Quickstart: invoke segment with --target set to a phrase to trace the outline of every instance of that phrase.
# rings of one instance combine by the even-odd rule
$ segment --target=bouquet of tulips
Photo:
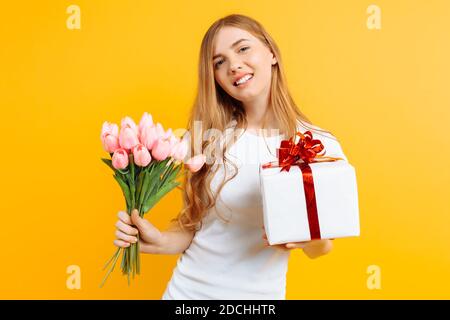
[[[145,112],[138,126],[129,116],[122,119],[120,132],[117,124],[104,122],[101,133],[101,139],[104,150],[110,154],[111,159],[102,159],[114,172],[113,176],[121,188],[126,202],[127,212],[131,215],[132,210],[137,209],[140,217],[144,216],[156,203],[170,191],[179,186],[179,177],[187,170],[194,172],[198,171],[205,163],[205,157],[202,153],[186,160],[189,147],[188,143],[174,135],[171,129],[165,130],[160,123],[154,124],[152,116]],[[109,275],[113,271],[122,250],[122,260],[121,265],[122,273],[127,276],[129,285],[130,281],[130,275],[140,274],[139,240],[128,247],[118,249],[104,267],[105,270],[112,262],[100,286],[104,284]]]

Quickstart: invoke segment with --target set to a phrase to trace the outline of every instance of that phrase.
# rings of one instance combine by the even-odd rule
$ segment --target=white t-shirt
[[[265,246],[263,240],[263,214],[259,175],[259,165],[276,159],[276,150],[284,136],[276,136],[264,137],[255,132],[246,130],[227,152],[227,157],[238,166],[238,174],[223,187],[215,205],[203,219],[202,228],[196,232],[190,245],[178,260],[172,276],[162,297],[163,300],[172,299],[178,300],[185,299],[197,300],[202,299],[222,300],[227,299],[249,300],[260,299],[285,299],[287,266],[290,252],[277,248]],[[313,132],[313,137],[321,140],[325,147],[326,155],[342,157],[346,160],[339,143],[328,136],[319,135]],[[221,183],[224,176],[223,164],[212,180],[211,187],[214,192]],[[227,171],[227,177],[234,173],[233,167],[229,163]],[[223,221],[217,214],[218,213],[230,222]],[[301,132],[307,131],[304,127],[299,126]]]

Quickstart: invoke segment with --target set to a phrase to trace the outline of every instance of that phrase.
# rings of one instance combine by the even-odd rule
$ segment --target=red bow
[[[325,157],[324,146],[321,141],[313,138],[311,131],[307,131],[303,134],[297,131],[296,135],[288,140],[282,140],[279,148],[277,148],[277,152],[278,162],[270,162],[262,166],[263,168],[276,167],[281,167],[281,171],[289,171],[291,166],[294,165],[299,164],[301,159],[305,163],[329,161],[343,160],[342,158],[334,157]],[[300,138],[296,144],[294,139],[298,135]]]

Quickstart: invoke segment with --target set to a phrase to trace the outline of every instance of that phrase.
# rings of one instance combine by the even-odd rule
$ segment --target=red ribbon
[[[319,162],[329,162],[344,159],[336,157],[324,157],[325,152],[324,147],[320,140],[313,139],[311,131],[307,131],[303,134],[297,131],[296,135],[288,140],[282,140],[280,146],[277,150],[278,161],[267,163],[261,166],[264,169],[268,168],[281,167],[280,172],[285,171],[289,172],[292,165],[298,166],[302,172],[302,177],[303,181],[308,220],[311,240],[316,239],[321,239],[320,226],[318,216],[314,182],[311,168],[308,163]],[[296,144],[294,139],[297,136],[301,137]]]

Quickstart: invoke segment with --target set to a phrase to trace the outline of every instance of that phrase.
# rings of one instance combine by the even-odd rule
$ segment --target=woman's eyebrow
[[[230,49],[234,47],[240,43],[240,42],[245,41],[249,41],[249,39],[245,39],[244,38],[240,39],[234,42],[230,47]],[[217,54],[213,56],[213,60],[218,57],[222,55],[221,54]]]

